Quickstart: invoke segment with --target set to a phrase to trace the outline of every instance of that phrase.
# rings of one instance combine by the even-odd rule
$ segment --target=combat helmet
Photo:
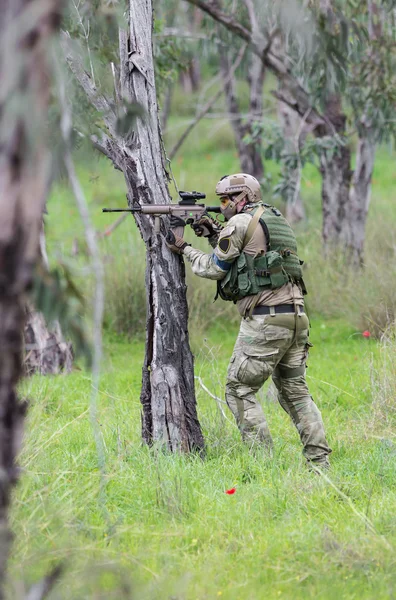
[[[260,184],[256,178],[251,175],[243,173],[237,173],[239,174],[227,175],[222,177],[216,186],[216,194],[219,196],[226,196],[224,195],[235,196],[237,193],[239,197],[233,198],[236,204],[247,195],[248,197],[249,203],[256,203],[262,201],[262,197]]]

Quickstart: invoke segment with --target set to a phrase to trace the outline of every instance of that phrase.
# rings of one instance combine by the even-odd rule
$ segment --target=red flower
[[[236,490],[236,487],[234,487],[225,491],[226,494],[231,495],[235,494]]]
[[[367,330],[366,329],[363,333],[362,331],[362,336],[366,338],[367,338],[371,337],[371,333]]]

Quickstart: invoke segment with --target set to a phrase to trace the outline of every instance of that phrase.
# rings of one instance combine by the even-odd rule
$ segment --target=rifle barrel
[[[120,208],[114,209],[104,208],[103,207],[102,212],[108,213],[106,212],[141,212],[141,208],[132,208],[118,209]]]
[[[109,208],[102,208],[102,212],[109,213],[128,212],[132,213],[137,212],[143,212],[142,209],[145,205],[141,205],[143,207],[127,208],[117,208],[113,209]],[[220,206],[205,206],[207,212],[220,213]],[[188,210],[190,208],[188,204],[181,206]],[[163,214],[170,213],[169,209],[163,211]],[[170,205],[162,205],[165,207],[169,207]],[[195,205],[191,205],[191,209],[195,207]],[[179,207],[181,205],[171,205]],[[150,207],[152,205],[146,205],[146,206]],[[149,215],[151,213],[151,209],[150,211]],[[153,212],[152,214],[154,214],[154,210]]]

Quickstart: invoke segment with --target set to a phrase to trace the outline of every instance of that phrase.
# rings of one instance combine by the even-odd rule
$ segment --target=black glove
[[[200,219],[196,222],[191,225],[192,228],[197,236],[198,237],[203,237],[208,238],[219,233],[221,229],[211,217],[206,215]]]
[[[184,248],[190,245],[182,237],[175,235],[172,230],[168,230],[165,240],[166,244],[171,251],[180,255],[183,254]]]

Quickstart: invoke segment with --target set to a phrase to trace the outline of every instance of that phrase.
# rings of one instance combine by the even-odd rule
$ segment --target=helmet
[[[247,195],[248,197],[249,203],[256,203],[262,201],[262,197],[260,184],[256,178],[248,174],[241,173],[222,177],[216,186],[216,194],[220,196],[225,195],[231,195],[239,194],[240,197],[236,198],[235,199],[236,204]]]

